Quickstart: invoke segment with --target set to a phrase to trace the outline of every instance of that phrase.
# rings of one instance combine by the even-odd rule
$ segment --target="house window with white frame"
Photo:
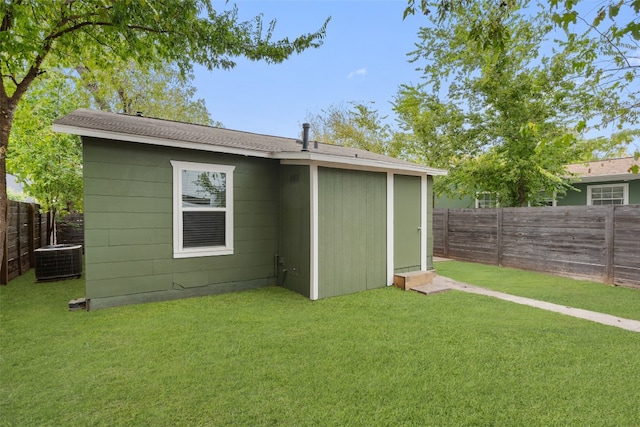
[[[487,192],[480,192],[476,193],[476,208],[494,208],[499,206],[498,193],[485,191]]]
[[[173,168],[173,187],[174,191],[173,200],[173,220],[174,230],[173,234],[174,258],[223,255],[233,254],[233,173],[235,166],[209,164],[177,161],[171,161]]]
[[[593,185],[587,186],[587,205],[621,205],[628,204],[628,183],[618,183],[620,184],[615,184]]]

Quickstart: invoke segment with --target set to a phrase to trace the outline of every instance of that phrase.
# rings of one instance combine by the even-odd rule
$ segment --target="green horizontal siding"
[[[572,206],[587,205],[587,187],[593,185],[604,185],[613,184],[628,183],[629,191],[629,204],[640,204],[640,179],[635,180],[623,181],[593,182],[595,183],[576,183],[572,185],[579,191],[569,190],[566,195],[558,198],[557,203],[558,206]]]
[[[281,166],[280,177],[281,194],[280,225],[280,244],[279,253],[281,262],[279,266],[279,285],[310,298],[310,179],[309,166]]]
[[[121,305],[166,300],[218,294],[227,292],[251,289],[271,285],[271,278],[237,282],[222,282],[204,286],[188,288],[181,288],[177,286],[169,290],[158,292],[154,291],[130,294],[126,294],[127,288],[121,289],[122,293],[116,296],[95,297],[90,300],[90,304],[91,310]],[[145,289],[149,286],[153,286],[154,282],[166,280],[161,276],[146,276],[148,277],[136,278],[131,279],[129,283],[131,288],[140,289]],[[96,287],[100,288],[100,282],[96,282]]]
[[[118,196],[167,198],[167,191],[171,189],[171,183],[162,182],[135,181],[120,179],[110,179],[103,177],[84,177],[84,185],[91,189],[91,193],[97,196],[101,195]]]
[[[172,202],[171,198],[166,198],[138,196],[133,197],[120,195],[95,195],[90,198],[89,207],[90,211],[105,213],[154,213],[165,212],[171,214],[172,210]]]
[[[640,204],[640,179],[636,179],[636,180],[629,181],[629,204]]]
[[[578,191],[573,190],[569,190],[566,195],[558,197],[557,202],[557,206],[583,206],[587,204],[587,197],[586,184],[572,184]]]
[[[270,160],[145,145],[84,137],[86,276],[87,298],[103,301],[97,306],[149,301],[158,299],[179,297],[183,289],[202,288],[199,292],[189,291],[185,297],[208,289],[213,293],[222,290],[244,289],[249,286],[275,283],[274,260],[278,245],[279,197],[279,181],[278,162]],[[173,259],[173,193],[171,160],[234,165],[234,255],[177,259]]]

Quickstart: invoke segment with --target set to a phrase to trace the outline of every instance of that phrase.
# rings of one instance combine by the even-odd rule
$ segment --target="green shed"
[[[308,141],[306,130],[302,140],[277,137],[142,117],[81,109],[55,121],[53,130],[82,136],[84,163],[86,297],[90,309],[219,293],[280,284],[313,300],[391,285],[396,273],[432,270],[432,177],[447,172],[362,150]]]

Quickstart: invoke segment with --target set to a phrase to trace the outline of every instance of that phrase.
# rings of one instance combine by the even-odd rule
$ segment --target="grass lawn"
[[[640,426],[640,334],[482,296],[453,292],[429,296],[388,288],[312,302],[292,292],[275,287],[223,295],[99,310],[91,313],[66,311],[67,301],[83,295],[82,280],[34,284],[32,272],[0,288],[0,426],[220,426],[224,425],[331,426],[450,426]]]
[[[640,289],[636,289],[607,285],[591,281],[578,280],[541,273],[496,266],[456,261],[442,261],[434,263],[438,274],[463,282],[514,295],[532,298],[567,306],[600,312],[626,318],[640,320]]]

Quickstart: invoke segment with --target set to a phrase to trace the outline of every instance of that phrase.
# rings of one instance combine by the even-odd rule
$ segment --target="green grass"
[[[0,288],[0,426],[220,426],[224,425],[333,426],[467,426],[640,426],[640,334],[482,296],[454,292],[429,296],[388,288],[312,302],[292,292],[276,287],[216,296],[106,309],[88,313],[66,311],[67,301],[83,295],[82,280],[35,284],[31,273]]]
[[[591,281],[580,280],[510,268],[456,261],[443,261],[434,263],[438,274],[463,282],[519,296],[527,297],[572,307],[600,312],[626,318],[640,320],[640,289],[636,289],[607,285]]]

